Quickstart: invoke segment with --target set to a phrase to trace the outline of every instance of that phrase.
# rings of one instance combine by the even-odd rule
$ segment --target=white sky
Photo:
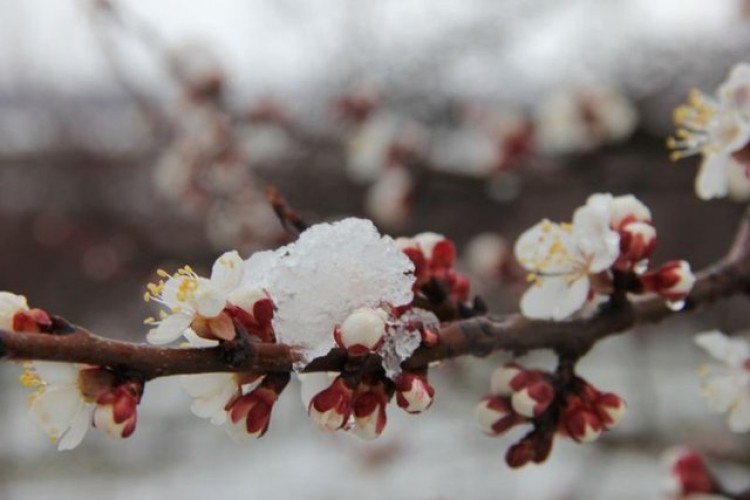
[[[637,91],[658,86],[667,73],[663,67],[701,66],[701,49],[733,54],[745,40],[737,34],[748,27],[738,20],[739,0],[503,0],[379,0],[375,3],[352,0],[226,0],[204,1],[160,0],[129,0],[120,2],[152,25],[171,44],[205,40],[230,70],[234,89],[240,93],[255,94],[307,95],[334,86],[351,77],[364,74],[389,81],[417,82],[428,89],[433,85],[445,93],[526,101],[555,85],[583,80],[613,80]],[[0,0],[0,90],[41,87],[68,93],[80,93],[112,85],[113,80],[86,20],[86,0]],[[164,81],[159,70],[137,43],[121,45],[127,52],[133,79],[147,88]],[[656,48],[668,53],[668,59],[661,57]]]

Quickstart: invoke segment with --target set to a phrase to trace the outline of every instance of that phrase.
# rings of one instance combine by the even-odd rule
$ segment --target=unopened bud
[[[43,310],[34,308],[29,310],[16,312],[12,319],[12,330],[19,332],[24,332],[35,333],[49,331],[52,326],[52,320],[48,314]]]
[[[269,426],[273,406],[278,397],[276,392],[268,388],[261,386],[234,400],[227,409],[228,423],[234,427],[233,436],[244,437],[260,438],[265,434]]]
[[[398,406],[402,408],[409,413],[420,413],[426,410],[431,406],[434,396],[434,389],[427,381],[425,376],[419,375],[414,373],[404,372],[395,380],[397,402]]]
[[[674,302],[683,300],[690,292],[696,280],[695,276],[692,272],[689,263],[683,260],[675,260],[665,264],[658,269],[651,271],[645,273],[640,277],[645,291],[655,292],[668,300]]]
[[[671,449],[663,455],[662,461],[669,469],[669,481],[667,485],[668,493],[677,497],[685,497],[695,495],[718,493],[716,482],[707,467],[703,459],[698,453],[686,448]]]
[[[643,222],[631,222],[626,224],[619,230],[620,238],[620,254],[615,265],[615,267],[621,270],[628,270],[638,263],[650,257],[654,250],[656,245],[657,237],[655,228],[650,224]]]
[[[346,349],[353,354],[362,354],[376,350],[383,342],[386,329],[386,324],[387,314],[383,309],[364,308],[354,310],[334,332],[335,340],[339,346]]]
[[[592,411],[583,406],[577,406],[571,410],[566,411],[563,417],[563,424],[568,436],[572,439],[580,443],[587,443],[596,440],[600,435],[602,431],[602,423],[599,417]]]
[[[325,431],[334,431],[344,427],[350,418],[352,405],[352,391],[343,381],[340,377],[337,377],[329,387],[315,395],[311,400],[309,405],[308,412],[309,416],[318,428]]]
[[[516,414],[506,398],[498,397],[490,397],[483,398],[475,408],[474,417],[482,432],[488,435],[497,436],[502,434],[512,427],[525,421],[524,418]]]
[[[605,429],[610,429],[618,425],[625,413],[626,409],[626,404],[620,397],[612,393],[602,393],[594,403],[598,415]]]
[[[127,383],[101,394],[96,400],[96,405],[93,416],[94,426],[112,438],[120,439],[129,437],[134,432],[137,421],[137,406],[140,400],[140,386],[135,383]]]
[[[514,410],[521,415],[531,418],[536,417],[545,412],[554,399],[555,393],[551,384],[545,380],[538,380],[513,393],[511,401]]]
[[[633,222],[641,222],[650,223],[652,219],[651,213],[647,206],[644,204],[633,195],[616,196],[612,201],[611,206],[611,225],[615,230],[619,230],[626,224]]]
[[[520,366],[513,363],[509,363],[502,367],[498,368],[492,373],[490,381],[490,391],[492,395],[501,396],[511,396],[514,390],[511,384],[516,377],[525,371]]]
[[[355,397],[352,410],[354,416],[355,424],[352,431],[361,438],[367,440],[371,440],[380,436],[384,429],[387,422],[386,409],[388,398],[383,387],[379,384],[368,389],[364,392],[357,394]]]

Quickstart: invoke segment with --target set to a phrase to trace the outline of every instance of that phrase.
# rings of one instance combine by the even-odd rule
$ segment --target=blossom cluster
[[[514,250],[517,260],[529,272],[528,279],[533,285],[523,296],[520,306],[522,313],[530,318],[562,320],[582,309],[585,305],[615,293],[636,293],[653,292],[663,296],[671,307],[680,309],[695,280],[688,263],[682,260],[670,261],[658,268],[649,270],[649,260],[656,246],[657,235],[649,208],[632,195],[616,196],[609,194],[594,194],[588,198],[586,204],[575,211],[572,222],[560,224],[544,220],[523,233],[516,242]]]
[[[566,154],[591,150],[601,145],[619,141],[629,136],[636,126],[637,116],[633,106],[621,95],[612,89],[600,87],[566,89],[546,97],[532,113],[522,113],[516,110],[497,110],[464,105],[454,119],[455,125],[428,127],[415,119],[383,104],[381,96],[375,89],[363,86],[335,102],[337,113],[353,124],[347,143],[347,173],[354,182],[369,185],[365,202],[368,215],[386,227],[397,228],[407,219],[416,186],[414,171],[416,166],[469,177],[494,179],[491,194],[499,199],[513,198],[518,192],[518,179],[511,172],[533,153],[539,151],[545,154]]]
[[[515,363],[510,363],[493,371],[490,386],[490,394],[482,399],[475,409],[475,418],[482,431],[491,436],[499,436],[516,426],[530,426],[531,430],[518,442],[511,446],[506,453],[506,461],[510,467],[520,467],[530,462],[540,463],[546,460],[552,448],[555,435],[561,435],[579,443],[586,443],[597,439],[601,433],[616,426],[624,415],[625,403],[620,397],[613,393],[602,392],[575,374],[552,373],[541,370],[527,369]]]
[[[137,420],[137,408],[143,392],[143,382],[139,377],[116,372],[107,368],[71,363],[39,361],[26,361],[23,365],[24,370],[19,381],[26,387],[33,389],[28,399],[30,415],[60,450],[72,449],[78,445],[92,425],[112,438],[126,438],[134,432]],[[0,328],[33,335],[51,333],[54,326],[54,320],[46,311],[36,308],[29,308],[25,297],[6,292],[0,292]]]
[[[727,78],[719,87],[714,98],[695,89],[691,91],[687,103],[675,109],[674,120],[678,128],[674,137],[668,139],[668,147],[673,150],[671,158],[676,160],[699,153],[702,157],[700,169],[695,181],[695,188],[697,196],[702,199],[722,198],[728,195],[738,198],[747,199],[750,188],[750,178],[748,178],[748,145],[750,145],[750,65],[742,63],[735,66],[730,72]]]
[[[368,221],[349,219],[333,224],[319,224],[302,233],[296,242],[274,251],[260,252],[243,261],[237,252],[227,252],[216,260],[210,278],[203,278],[186,266],[172,275],[159,270],[160,280],[149,285],[145,298],[166,307],[159,317],[146,320],[153,327],[146,338],[153,343],[170,343],[184,336],[189,347],[217,346],[231,350],[245,342],[281,342],[294,347],[299,359],[296,369],[302,370],[309,362],[338,346],[349,356],[348,370],[338,374],[300,374],[305,394],[316,388],[306,403],[307,412],[319,428],[330,430],[354,428],[356,434],[370,439],[381,434],[386,422],[385,407],[392,397],[407,411],[415,414],[428,408],[435,392],[428,382],[426,370],[402,372],[401,363],[421,345],[435,345],[440,320],[430,311],[416,306],[415,294],[429,305],[435,294],[425,295],[421,291],[431,287],[441,292],[439,303],[464,300],[468,295],[468,281],[452,269],[455,252],[452,242],[439,235],[425,233],[407,241],[380,237]],[[224,425],[232,437],[261,437],[268,429],[273,405],[289,381],[289,374],[237,373],[188,374],[180,378],[192,400],[191,411],[217,425]],[[374,354],[380,365],[366,371],[361,368]]]
[[[356,435],[364,439],[374,439],[382,433],[387,421],[386,406],[395,394],[397,406],[412,414],[421,413],[431,406],[435,391],[427,380],[427,370],[405,371],[400,368],[400,361],[407,358],[421,345],[434,345],[437,339],[435,328],[439,325],[437,318],[429,312],[415,308],[380,308],[362,308],[353,312],[333,333],[337,345],[348,352],[351,369],[340,374],[329,372],[303,374],[299,376],[303,387],[303,401],[311,419],[318,428],[325,431],[350,430]],[[360,370],[369,354],[378,354],[383,362],[382,368],[361,375]]]

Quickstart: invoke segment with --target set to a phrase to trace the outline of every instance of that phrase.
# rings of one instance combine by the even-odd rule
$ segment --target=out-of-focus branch
[[[294,348],[281,344],[256,343],[229,350],[225,347],[194,349],[169,348],[115,341],[98,337],[81,328],[75,328],[72,333],[49,334],[0,331],[0,354],[4,359],[15,360],[31,359],[85,363],[138,372],[146,379],[179,374],[239,371],[272,372],[291,371],[295,356]],[[433,347],[421,347],[403,363],[404,368],[414,369],[423,367],[433,362],[465,355],[483,356],[497,350],[521,353],[536,349],[552,349],[562,357],[574,360],[583,355],[600,340],[623,332],[638,324],[657,322],[680,312],[670,310],[659,297],[652,296],[633,303],[624,302],[616,306],[606,306],[590,318],[559,322],[529,320],[518,314],[503,317],[485,316],[458,321],[445,325],[439,333],[439,343]],[[724,259],[700,273],[683,311],[688,311],[720,299],[747,292],[750,288],[750,211],[743,216],[734,242]],[[307,365],[306,371],[341,371],[348,361],[345,351],[334,349],[327,355]]]

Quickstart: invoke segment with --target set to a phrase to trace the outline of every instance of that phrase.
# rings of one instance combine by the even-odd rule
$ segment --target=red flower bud
[[[395,380],[397,405],[409,413],[420,413],[428,409],[432,404],[435,391],[433,387],[427,381],[426,376],[414,373],[404,372]]]
[[[338,430],[346,425],[351,415],[352,407],[352,395],[353,391],[345,384],[341,377],[337,377],[329,387],[315,395],[310,402],[308,409],[308,414],[313,421],[321,430],[330,431]]]
[[[134,432],[137,421],[137,406],[140,401],[142,387],[139,383],[131,382],[119,386],[98,396],[93,416],[94,426],[113,438],[127,438]]]
[[[640,277],[645,291],[654,292],[673,302],[682,301],[690,292],[696,280],[695,276],[692,272],[689,264],[685,261],[677,260],[668,262],[658,269],[651,271],[645,273]]]

